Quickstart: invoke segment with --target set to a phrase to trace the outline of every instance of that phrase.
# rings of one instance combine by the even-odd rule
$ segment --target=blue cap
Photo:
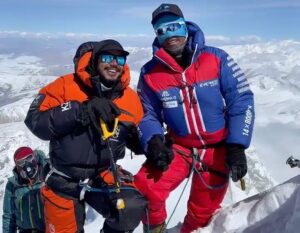
[[[170,14],[172,14],[176,16],[184,18],[183,14],[179,7],[175,4],[162,3],[157,9],[153,11],[152,16],[151,24],[152,22],[153,26],[159,18],[163,15],[167,13]]]

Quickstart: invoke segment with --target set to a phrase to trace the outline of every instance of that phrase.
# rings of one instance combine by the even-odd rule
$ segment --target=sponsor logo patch
[[[199,84],[200,87],[211,87],[219,85],[218,84],[218,79],[214,79],[216,80],[212,80],[200,83]]]
[[[71,109],[71,102],[69,101],[70,102],[66,102],[62,104],[61,105],[61,110],[62,112],[67,111]]]
[[[178,101],[174,100],[176,101],[173,101],[163,102],[163,108],[174,108],[178,107]]]

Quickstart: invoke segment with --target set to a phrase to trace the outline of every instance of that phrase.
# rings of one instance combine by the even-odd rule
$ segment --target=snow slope
[[[263,192],[248,198],[233,205],[224,208],[215,214],[209,226],[195,232],[202,233],[220,232],[225,233],[238,233],[242,232],[247,233],[295,233],[299,232],[300,226],[300,174],[282,184]]]

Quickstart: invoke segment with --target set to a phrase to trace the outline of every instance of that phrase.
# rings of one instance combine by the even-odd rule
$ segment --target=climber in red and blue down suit
[[[196,24],[185,20],[180,8],[173,4],[163,4],[152,13],[152,22],[156,35],[153,45],[153,58],[142,67],[138,85],[138,93],[144,109],[144,116],[138,127],[140,140],[145,152],[147,160],[135,176],[135,183],[148,201],[149,217],[148,223],[144,218],[145,232],[163,232],[167,216],[165,203],[170,193],[186,178],[192,173],[191,189],[187,207],[187,213],[180,229],[181,233],[188,233],[200,227],[206,226],[214,213],[220,206],[228,186],[229,176],[235,182],[242,178],[247,172],[247,163],[245,150],[249,145],[251,140],[254,121],[254,105],[253,94],[250,89],[249,84],[243,72],[235,61],[224,51],[218,48],[205,45],[203,32]],[[163,129],[166,125],[167,134]]]

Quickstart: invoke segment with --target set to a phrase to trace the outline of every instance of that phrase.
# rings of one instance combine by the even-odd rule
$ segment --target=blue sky
[[[154,35],[150,22],[152,11],[164,1],[153,0],[149,1],[135,0],[111,0],[107,1],[95,0],[1,0],[0,7],[0,32],[7,31],[59,33],[85,33],[114,35],[118,34],[135,35],[139,34]],[[254,35],[266,40],[279,39],[300,39],[300,31],[298,28],[300,24],[300,0],[294,0],[195,0],[184,0],[180,1],[169,1],[179,5],[186,19],[196,22],[202,29],[206,35],[215,36],[223,36],[233,38]]]

